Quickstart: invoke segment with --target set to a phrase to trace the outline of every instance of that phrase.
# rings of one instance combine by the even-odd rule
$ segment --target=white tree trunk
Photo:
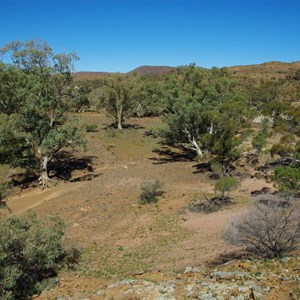
[[[51,181],[51,180],[48,175],[48,167],[49,157],[46,155],[43,156],[42,154],[42,150],[39,146],[38,152],[40,155],[40,176],[38,180],[39,182],[42,186],[42,188],[48,188]]]
[[[119,129],[123,129],[122,124],[122,109],[120,109],[117,113],[117,128]]]
[[[197,155],[202,158],[203,157],[203,153],[195,139],[194,138],[190,141],[191,143],[194,147],[193,150],[196,151]]]
[[[187,149],[188,149],[192,150],[196,152],[198,157],[202,158],[203,157],[203,153],[200,147],[195,139],[188,130],[186,127],[183,131],[185,134],[186,132],[189,142],[194,146],[189,146],[185,144],[182,145]]]

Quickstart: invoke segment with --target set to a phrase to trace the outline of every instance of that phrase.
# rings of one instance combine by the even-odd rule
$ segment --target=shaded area
[[[163,146],[165,147],[163,147],[159,149],[155,149],[151,152],[158,154],[160,156],[158,157],[152,157],[149,159],[153,161],[153,164],[162,164],[176,162],[185,162],[193,160],[195,156],[192,152],[185,151],[181,148],[179,148],[180,152],[176,152],[169,147]]]
[[[49,168],[51,171],[51,178],[55,177],[64,180],[69,180],[72,182],[90,180],[94,178],[99,176],[101,174],[90,174],[94,172],[94,169],[92,165],[93,161],[97,157],[93,156],[88,156],[76,157],[68,152],[66,151],[61,151],[57,156],[54,161],[49,164]],[[80,177],[75,178],[71,180],[73,171],[80,171],[89,172],[89,174],[85,174]]]
[[[204,173],[211,172],[211,163],[209,162],[204,162],[200,163],[193,165],[193,168],[196,169],[192,172],[195,174],[199,174],[198,173],[202,174]]]
[[[118,133],[120,130],[120,132],[124,129],[136,129],[134,130],[140,129],[144,129],[146,128],[140,125],[127,123],[122,123],[122,129],[118,129],[117,126],[118,125],[114,122],[113,122],[109,124],[102,124],[104,129],[115,129]]]
[[[252,256],[250,254],[242,250],[234,250],[236,251],[232,251],[219,254],[217,257],[207,263],[207,266],[210,268],[214,268],[227,263],[234,260],[248,259]]]

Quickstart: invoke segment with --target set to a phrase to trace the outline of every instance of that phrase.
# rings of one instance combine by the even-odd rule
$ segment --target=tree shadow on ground
[[[217,257],[207,263],[207,266],[210,268],[214,268],[225,264],[234,260],[247,259],[248,259],[252,256],[250,254],[245,251],[241,250],[234,250],[236,251],[232,251],[219,254]]]
[[[193,153],[186,151],[180,147],[176,148],[177,151],[174,151],[173,148],[166,146],[161,147],[163,148],[158,149],[158,148],[153,150],[152,152],[157,154],[160,156],[158,157],[151,157],[150,160],[152,160],[154,165],[155,164],[162,164],[176,162],[185,162],[193,160],[195,156]]]
[[[211,171],[211,163],[209,162],[200,162],[202,163],[198,163],[192,166],[194,167],[192,168],[196,169],[192,172],[195,174],[199,174],[199,173],[201,174],[206,173]]]
[[[93,161],[96,157],[94,156],[84,156],[78,157],[73,155],[66,151],[62,151],[50,164],[49,168],[51,171],[51,178],[57,178],[66,181],[74,182],[81,181],[89,181],[101,175],[102,174],[93,174],[94,170],[92,165]],[[83,171],[84,174],[75,178],[72,178],[74,171]]]
[[[104,129],[114,129],[120,131],[122,131],[124,129],[135,129],[135,130],[139,129],[143,129],[146,127],[141,126],[141,125],[125,123],[126,124],[122,124],[123,129],[119,129],[117,128],[117,124],[113,122],[114,123],[106,124],[102,124]]]

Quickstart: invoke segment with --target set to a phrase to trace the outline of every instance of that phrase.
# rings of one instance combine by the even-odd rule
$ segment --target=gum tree
[[[66,113],[70,108],[72,92],[72,76],[73,64],[78,58],[75,53],[63,54],[55,54],[47,43],[39,40],[23,42],[15,41],[5,45],[1,50],[2,54],[10,56],[10,62],[6,68],[1,68],[0,78],[7,78],[7,85],[12,79],[12,74],[23,80],[17,80],[17,85],[12,89],[6,89],[1,95],[0,102],[9,106],[14,103],[14,108],[5,110],[1,107],[0,123],[2,123],[0,130],[0,146],[5,145],[8,161],[11,165],[24,167],[28,171],[37,175],[41,184],[46,188],[49,184],[49,163],[62,148],[78,146],[84,142],[78,127],[67,118]]]
[[[113,117],[115,122],[118,129],[123,129],[123,122],[125,117],[130,115],[135,105],[136,105],[135,98],[136,76],[130,75],[114,74],[105,79],[101,90],[99,106],[104,108],[109,115]]]

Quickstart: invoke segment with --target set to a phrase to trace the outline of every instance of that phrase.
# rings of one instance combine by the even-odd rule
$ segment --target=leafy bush
[[[42,219],[38,219],[34,214],[26,214],[28,215],[16,216],[12,215],[6,218],[1,216],[0,221],[0,299],[29,299],[31,295],[40,291],[40,287],[43,286],[43,280],[51,278],[55,275],[55,271],[64,260],[66,253],[61,243],[61,237],[63,236],[65,227],[64,223],[59,217],[53,216],[48,216]]]
[[[297,247],[300,241],[300,225],[299,216],[296,212],[295,208],[291,205],[282,205],[283,201],[276,201],[272,200],[270,201],[258,202],[250,211],[238,219],[234,220],[224,233],[224,238],[233,245],[242,246],[249,252],[253,254],[257,254],[269,258],[280,257],[294,251]]]
[[[227,198],[229,192],[236,189],[238,186],[238,181],[234,177],[228,176],[226,176],[216,181],[215,186],[215,190],[221,192],[221,197],[224,198],[225,196],[226,191],[227,193]]]
[[[295,167],[291,167],[287,166],[289,167],[276,167],[275,170],[274,175],[270,178],[277,183],[278,183],[279,189],[279,190],[285,194],[292,195],[300,191],[300,169]]]
[[[163,192],[159,190],[163,185],[161,181],[157,179],[155,181],[147,182],[142,183],[141,186],[142,192],[140,196],[140,202],[141,204],[154,203],[158,201],[157,197],[163,194]]]
[[[85,127],[86,132],[93,132],[97,131],[98,127],[99,126],[95,123],[87,123],[86,122]]]
[[[220,179],[222,177],[223,173],[223,167],[221,163],[217,161],[213,161],[215,162],[212,162],[210,168],[213,174],[212,173],[212,177],[216,179]]]

